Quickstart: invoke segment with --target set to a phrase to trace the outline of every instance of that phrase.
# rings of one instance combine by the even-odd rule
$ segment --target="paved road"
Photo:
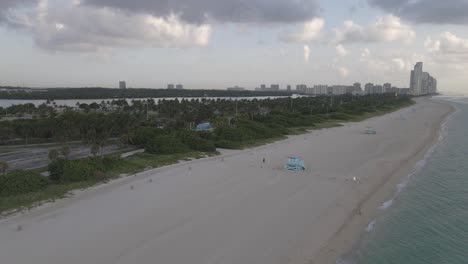
[[[0,160],[5,161],[9,164],[9,170],[20,169],[30,169],[43,167],[48,165],[49,161],[48,156],[49,151],[58,147],[40,147],[37,146],[33,147],[23,147],[19,149],[12,152],[0,153]],[[91,155],[90,148],[86,146],[71,146],[71,152],[68,158],[74,159],[86,157]],[[116,146],[107,146],[101,149],[101,155],[106,154],[117,151],[119,148]]]

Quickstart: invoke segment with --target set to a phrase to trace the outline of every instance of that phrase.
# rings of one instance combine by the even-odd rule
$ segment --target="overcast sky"
[[[468,92],[468,0],[193,0],[0,0],[0,85],[43,87],[70,87],[93,86],[116,87],[119,80],[126,80],[130,87],[163,88],[169,83],[182,83],[188,88],[222,89],[236,85],[253,88],[263,83],[268,84],[350,84],[356,81],[379,83],[390,82],[399,87],[409,87],[409,71],[417,61],[424,61],[424,69],[437,78],[442,92]]]

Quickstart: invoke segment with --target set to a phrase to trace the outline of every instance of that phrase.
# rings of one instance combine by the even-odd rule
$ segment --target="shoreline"
[[[399,167],[395,167],[394,171],[390,174],[385,176],[380,184],[360,202],[340,228],[312,260],[308,264],[335,264],[344,256],[352,252],[359,244],[359,242],[369,226],[375,221],[376,217],[383,213],[380,208],[387,201],[395,196],[398,184],[415,172],[416,168],[418,162],[423,160],[428,152],[440,142],[439,139],[444,125],[448,120],[452,114],[456,113],[456,108],[449,104],[451,108],[451,110],[438,120],[437,124],[431,128],[431,137],[427,140],[425,145],[420,146],[411,158],[401,163]],[[442,104],[448,104],[447,102],[436,101],[431,98],[432,101]]]

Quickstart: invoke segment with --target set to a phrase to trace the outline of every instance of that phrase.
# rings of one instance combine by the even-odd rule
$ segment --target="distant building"
[[[331,87],[331,94],[334,95],[342,95],[346,93],[346,86],[342,85],[335,85]]]
[[[305,94],[307,91],[307,85],[303,84],[300,84],[296,85],[296,92],[298,93]]]
[[[262,84],[260,88],[262,90],[266,90],[267,89],[265,84]]]
[[[383,92],[386,93],[392,93],[393,89],[392,90],[392,85],[389,83],[385,83],[383,86]]]
[[[124,81],[120,81],[119,84],[119,88],[122,89],[126,89],[127,87],[126,86],[126,82]]]
[[[236,86],[232,87],[227,88],[228,91],[245,91],[246,89],[242,87]]]
[[[181,84],[177,84],[176,87],[177,90],[183,90],[184,88],[185,87]]]
[[[291,91],[291,85],[287,85],[287,91]]]
[[[270,86],[270,90],[273,91],[279,91],[280,87],[278,84],[273,84]]]
[[[327,95],[328,93],[328,85],[314,85],[314,89],[315,95]]]
[[[423,63],[419,61],[411,72],[410,79],[410,94],[417,96],[437,93],[437,80],[428,73],[423,71]]]
[[[374,87],[374,94],[382,94],[384,93],[383,86],[381,85],[377,85],[375,86]]]
[[[397,93],[400,95],[409,95],[411,92],[410,88],[400,88],[398,89],[397,87]]]
[[[367,83],[365,86],[365,94],[367,95],[376,93],[374,91],[374,84],[372,83]]]
[[[353,84],[354,92],[362,92],[362,90],[361,83],[357,82]]]
[[[168,84],[167,86],[167,90],[168,89],[170,90],[175,89],[175,85],[173,84]]]

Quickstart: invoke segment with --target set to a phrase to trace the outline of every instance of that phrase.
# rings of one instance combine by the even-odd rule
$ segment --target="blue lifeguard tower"
[[[285,170],[288,170],[297,172],[301,171],[306,170],[306,168],[303,160],[299,157],[289,157],[287,162],[285,166],[284,167]]]
[[[209,131],[214,130],[214,128],[211,123],[207,122],[203,122],[205,123],[201,123],[196,126],[195,130],[198,131]]]

